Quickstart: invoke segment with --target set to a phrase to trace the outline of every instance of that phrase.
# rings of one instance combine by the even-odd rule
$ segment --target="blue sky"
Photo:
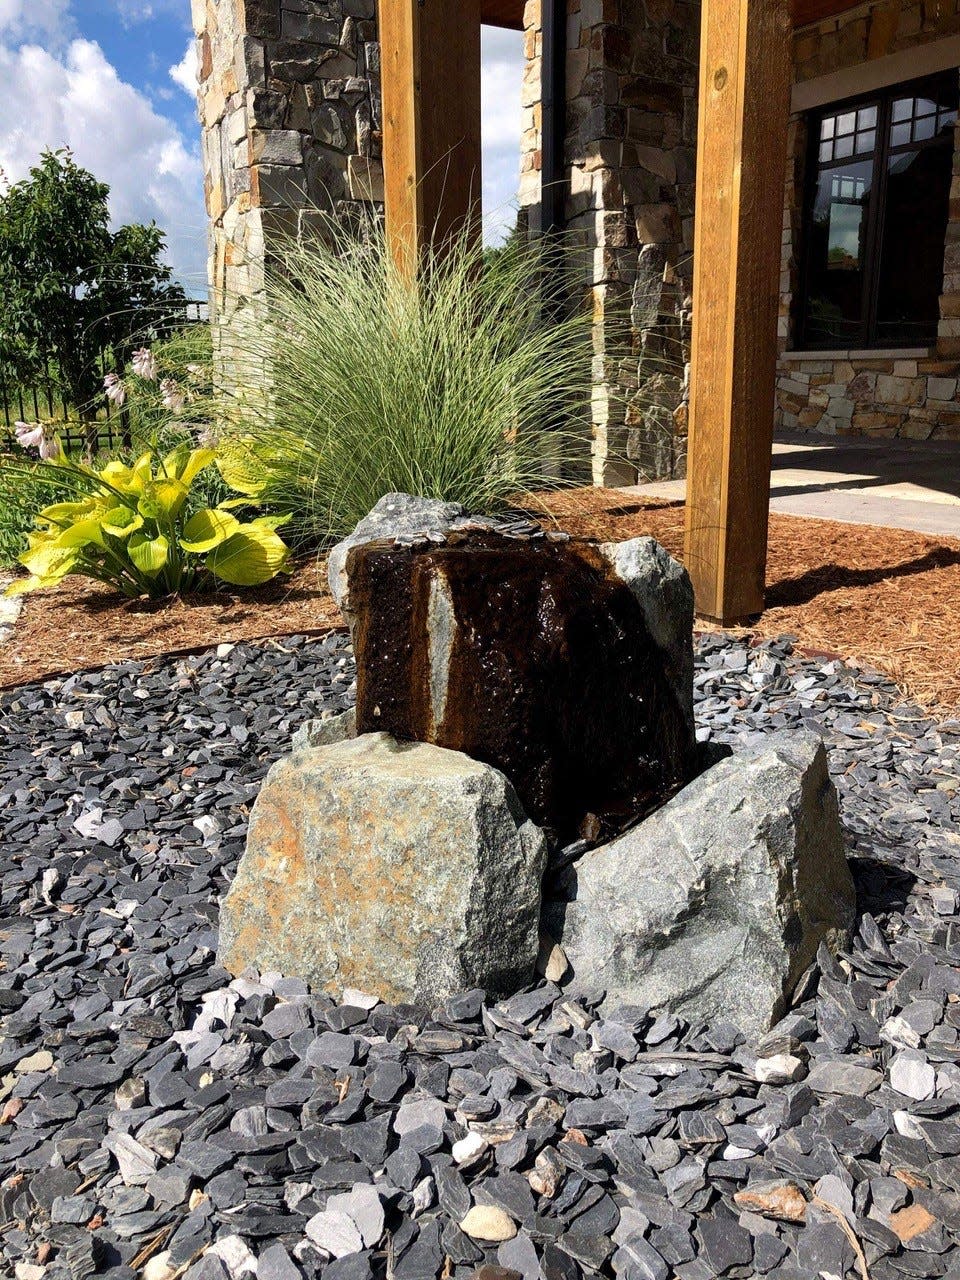
[[[0,0],[0,168],[9,182],[23,178],[44,147],[70,146],[79,162],[111,186],[111,210],[115,223],[156,220],[168,233],[169,257],[178,275],[193,293],[201,293],[205,283],[206,233],[199,148],[199,130],[193,97],[192,35],[189,0]],[[509,208],[517,186],[522,38],[515,33],[486,31],[484,41],[484,200],[490,228],[503,227],[513,218]]]

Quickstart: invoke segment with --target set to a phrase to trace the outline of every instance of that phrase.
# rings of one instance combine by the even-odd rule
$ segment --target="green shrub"
[[[447,255],[426,260],[418,286],[408,282],[393,265],[380,233],[372,229],[365,240],[290,244],[267,281],[263,310],[255,310],[224,353],[240,388],[223,406],[221,427],[226,479],[237,490],[254,494],[270,509],[290,513],[294,540],[320,546],[347,533],[387,491],[402,491],[460,503],[477,514],[503,507],[520,491],[558,487],[589,448],[571,424],[586,402],[589,385],[589,315],[544,323],[541,261],[533,251],[516,249],[483,258],[483,249],[461,240]]]

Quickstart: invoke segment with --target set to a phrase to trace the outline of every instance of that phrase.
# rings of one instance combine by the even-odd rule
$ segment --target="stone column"
[[[209,283],[214,334],[221,340],[262,292],[265,266],[281,238],[316,230],[329,215],[347,225],[356,224],[364,213],[381,209],[383,178],[381,156],[379,69],[375,0],[192,0],[193,21],[198,43],[199,80],[198,101],[202,126],[206,200],[210,223]]]
[[[640,474],[682,474],[685,450],[685,394],[688,359],[697,101],[696,89],[700,9],[690,0],[570,0],[568,8],[567,111],[567,158],[570,187],[565,216],[578,277],[588,289],[594,317],[594,382],[591,417],[593,479],[600,485],[632,484]],[[530,0],[526,7],[527,71],[525,80],[521,200],[534,226],[540,183],[540,0]]]

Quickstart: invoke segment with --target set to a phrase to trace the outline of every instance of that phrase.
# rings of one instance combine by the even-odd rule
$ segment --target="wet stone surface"
[[[671,568],[683,576],[687,622],[683,629],[685,683],[671,668],[675,653],[665,654],[652,633],[642,604],[597,545],[559,535],[527,541],[490,532],[452,531],[442,545],[397,546],[390,540],[353,548],[346,560],[358,666],[357,729],[360,734],[378,731],[459,751],[498,769],[511,781],[529,817],[561,845],[582,837],[594,843],[612,837],[675,793],[700,768],[690,720],[690,630],[694,602],[686,575],[661,550],[656,569]],[[648,583],[648,594],[663,597],[663,589]]]
[[[956,1275],[960,1262],[960,836],[960,723],[937,724],[871,674],[710,638],[700,644],[696,680],[699,735],[719,742],[804,725],[826,734],[862,910],[851,951],[810,971],[795,1009],[759,1044],[748,1045],[725,1019],[695,1028],[630,1007],[595,1016],[600,992],[544,985],[494,1006],[470,991],[431,1011],[381,1005],[354,991],[340,1005],[276,975],[234,980],[214,965],[218,904],[243,849],[247,814],[264,774],[302,722],[351,705],[353,672],[344,639],[229,646],[216,655],[129,664],[3,695],[4,759],[0,785],[0,1274],[22,1280],[89,1277],[208,1280],[468,1276],[486,1280],[573,1280],[588,1275],[659,1278],[858,1276],[864,1261],[873,1280]]]

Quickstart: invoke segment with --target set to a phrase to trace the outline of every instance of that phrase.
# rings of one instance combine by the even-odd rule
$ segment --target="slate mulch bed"
[[[596,1274],[633,1280],[848,1277],[957,1276],[960,1260],[960,722],[935,721],[876,674],[791,654],[783,642],[753,647],[720,635],[700,639],[696,682],[699,737],[727,741],[803,725],[826,735],[862,913],[850,951],[811,969],[794,1010],[760,1045],[748,1045],[729,1023],[696,1028],[631,1007],[597,1019],[598,992],[542,985],[493,1007],[471,992],[434,1011],[374,1004],[357,993],[343,1006],[275,974],[233,980],[215,964],[218,903],[243,848],[247,816],[264,774],[304,718],[350,705],[353,671],[345,639],[337,635],[126,663],[17,690],[0,698],[6,749],[0,772],[0,1271],[18,1279],[235,1280],[433,1280],[497,1263],[524,1280],[575,1280]],[[476,1206],[497,1209],[502,1243],[472,1240],[457,1225]]]
[[[820,521],[774,514],[771,520],[768,609],[751,634],[767,638],[789,633],[807,648],[849,656],[876,666],[925,704],[949,711],[960,703],[960,542],[901,531]],[[93,584],[73,579],[55,591],[27,598],[11,642],[0,646],[0,688],[123,659],[214,646],[222,642],[322,631],[342,621],[326,590],[324,563],[310,558],[293,575],[258,591],[155,604],[126,603]],[[614,490],[577,490],[534,503],[538,516],[572,532],[613,540],[651,533],[682,559],[684,510],[678,506],[634,499]]]

